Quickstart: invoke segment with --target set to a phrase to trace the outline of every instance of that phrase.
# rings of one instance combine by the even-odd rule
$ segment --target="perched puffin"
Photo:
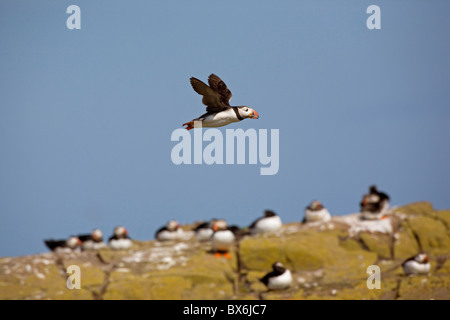
[[[80,239],[79,238],[75,236],[71,236],[66,240],[56,240],[52,239],[44,240],[45,245],[52,251],[55,252],[71,252],[80,251],[82,243]]]
[[[128,235],[128,231],[125,227],[121,226],[117,226],[114,230],[113,237],[112,235],[109,239],[109,246],[113,249],[119,250],[122,249],[128,249],[132,246],[132,242]]]
[[[258,119],[259,117],[258,113],[252,108],[245,106],[230,106],[229,102],[232,96],[231,92],[223,81],[216,74],[211,74],[208,79],[209,86],[197,78],[191,77],[190,82],[194,90],[199,94],[203,96],[202,103],[207,106],[206,109],[207,112],[199,117],[183,124],[189,130],[194,128],[194,121],[201,121],[202,127],[219,127],[227,125],[231,123],[240,121],[247,118]]]
[[[105,247],[106,245],[104,241],[103,240],[103,234],[101,230],[99,229],[94,229],[91,234],[88,234],[78,235],[78,237],[82,243],[82,249],[85,250],[97,250]]]
[[[218,220],[216,219],[212,219],[211,221],[203,222],[196,226],[193,230],[195,234],[195,237],[197,241],[206,241],[211,240],[211,236],[212,236],[214,232],[213,227],[214,221]]]
[[[379,198],[378,202],[381,209],[381,211],[385,212],[389,207],[390,198],[386,193],[379,191],[378,190],[376,185],[371,185],[369,188],[369,194],[378,196]]]
[[[373,185],[369,187],[369,193],[364,195],[362,200],[360,204],[362,218],[366,220],[379,220],[385,217],[385,213],[389,207],[389,203],[390,197],[385,193],[377,191],[377,186]]]
[[[290,270],[286,269],[281,262],[276,262],[272,265],[273,271],[268,273],[259,280],[264,283],[269,290],[280,290],[285,289],[291,286],[292,282],[292,276]]]
[[[331,216],[328,210],[322,205],[320,201],[316,200],[315,200],[311,202],[309,206],[305,208],[305,216],[303,222],[318,222],[316,221],[326,222],[330,221],[331,217]]]
[[[269,232],[273,232],[278,230],[281,228],[282,224],[281,218],[274,212],[270,210],[267,210],[264,212],[264,216],[259,218],[252,223],[249,227],[249,233],[252,234],[256,234]]]
[[[179,225],[177,221],[173,220],[169,220],[166,225],[157,230],[155,234],[155,239],[160,241],[175,240],[179,240],[181,237],[183,232]]]
[[[424,253],[419,253],[419,254],[408,259],[403,262],[402,265],[403,270],[406,275],[419,274],[428,274],[430,271],[431,266],[430,265],[428,256]]]
[[[213,222],[213,229],[214,233],[211,237],[212,250],[217,258],[218,257],[224,256],[229,259],[231,257],[229,253],[230,249],[234,245],[236,237],[235,235],[236,229],[235,227],[229,227],[227,223],[224,219],[220,219]]]

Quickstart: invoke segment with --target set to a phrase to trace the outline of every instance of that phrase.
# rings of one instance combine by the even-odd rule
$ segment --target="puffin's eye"
[[[248,112],[248,108],[244,108],[244,111],[247,112]]]

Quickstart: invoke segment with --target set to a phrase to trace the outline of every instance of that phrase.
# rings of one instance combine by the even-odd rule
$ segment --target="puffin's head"
[[[80,239],[77,237],[73,236],[69,238],[66,243],[69,248],[74,249],[82,245],[82,243]]]
[[[324,207],[323,206],[320,202],[321,201],[315,200],[313,201],[312,202],[310,206],[312,210],[320,210]]]
[[[276,213],[274,211],[270,210],[265,210],[264,213],[264,217],[271,217],[276,216]]]
[[[419,253],[421,254],[418,254],[415,258],[416,261],[420,263],[428,263],[429,261],[429,260],[428,256],[424,253]]]
[[[121,226],[117,226],[119,227],[116,227],[114,231],[114,235],[119,238],[124,238],[128,235],[128,231],[125,227]]]
[[[95,241],[101,241],[103,237],[102,231],[99,229],[95,229],[94,231],[93,229],[92,236]]]
[[[167,224],[166,226],[168,230],[173,231],[174,231],[178,230],[179,226],[178,222],[174,220],[170,220]]]
[[[374,204],[379,203],[380,199],[380,197],[376,194],[368,194],[363,196],[362,204],[365,205],[370,204]]]
[[[213,231],[224,230],[228,227],[227,222],[223,219],[218,219],[213,222],[213,228],[212,226]]]
[[[278,262],[273,263],[272,267],[274,271],[276,271],[280,273],[282,273],[286,270],[283,264],[282,263],[277,261]]]
[[[245,106],[240,106],[242,107],[239,107],[240,114],[245,118],[257,119],[259,118],[259,114],[253,109],[249,107]]]

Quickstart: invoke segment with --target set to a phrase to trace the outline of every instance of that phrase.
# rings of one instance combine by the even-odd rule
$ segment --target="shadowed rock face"
[[[154,241],[133,241],[132,249],[120,251],[105,248],[95,252],[89,252],[58,254],[49,252],[37,255],[9,258],[0,258],[0,299],[186,299],[190,300],[261,299],[450,299],[450,210],[435,210],[428,202],[420,202],[393,209],[388,219],[377,221],[361,221],[358,214],[335,217],[328,223],[287,223],[276,233],[242,237],[231,253],[231,259],[217,258],[210,252],[212,244],[197,242],[194,238],[177,241],[160,242]],[[290,288],[282,291],[268,291],[259,279],[270,270],[274,261],[280,261],[292,272],[293,284]],[[428,252],[432,268],[429,275],[404,276],[400,265],[406,259],[421,251]],[[371,265],[379,265],[381,272],[381,289],[367,289],[368,274],[366,269]],[[81,289],[68,289],[66,283],[68,277],[67,268],[72,265],[79,266]],[[194,229],[189,226],[183,226],[187,229]]]

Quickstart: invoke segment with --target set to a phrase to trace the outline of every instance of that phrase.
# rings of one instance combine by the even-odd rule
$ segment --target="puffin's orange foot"
[[[184,123],[183,126],[187,125],[185,126],[187,126],[186,129],[189,130],[193,129],[194,128],[194,124],[193,121],[189,121],[191,122]]]
[[[214,255],[217,258],[224,257],[228,259],[231,259],[231,256],[229,252],[215,252]]]

